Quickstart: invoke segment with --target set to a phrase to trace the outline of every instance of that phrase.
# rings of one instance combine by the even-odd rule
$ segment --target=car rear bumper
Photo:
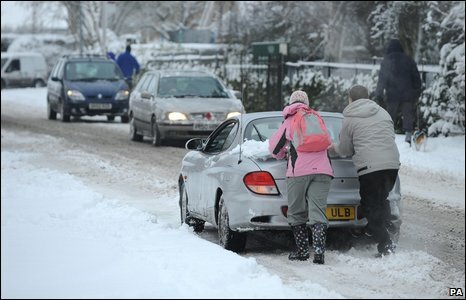
[[[286,230],[290,229],[286,216],[287,202],[286,198],[281,195],[275,196],[267,196],[257,195],[249,192],[242,195],[236,193],[230,197],[226,194],[224,196],[226,201],[228,201],[227,207],[229,214],[229,225],[232,230],[240,232],[262,230]],[[355,215],[354,220],[341,220],[343,221],[332,220],[328,223],[330,228],[363,228],[367,223],[365,218],[358,219],[358,200],[353,200],[345,204],[338,202],[338,206],[354,207]],[[329,199],[329,206],[337,205],[334,200]]]

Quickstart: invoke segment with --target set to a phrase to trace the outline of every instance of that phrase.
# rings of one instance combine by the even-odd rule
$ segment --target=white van
[[[12,87],[45,87],[47,80],[48,70],[44,56],[36,53],[19,53],[1,52],[1,88]]]

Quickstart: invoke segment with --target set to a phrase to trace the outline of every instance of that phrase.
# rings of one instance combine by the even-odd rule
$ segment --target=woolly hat
[[[305,104],[309,106],[309,101],[306,92],[302,91],[296,91],[292,93],[289,100],[289,104],[292,104],[296,102],[300,102]]]

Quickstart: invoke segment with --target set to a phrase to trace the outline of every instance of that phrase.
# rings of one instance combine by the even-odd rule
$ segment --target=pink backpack
[[[331,140],[326,127],[322,119],[318,113],[310,108],[308,109],[301,108],[296,113],[291,121],[291,132],[292,142],[297,151],[304,152],[317,152],[326,150],[331,144]]]

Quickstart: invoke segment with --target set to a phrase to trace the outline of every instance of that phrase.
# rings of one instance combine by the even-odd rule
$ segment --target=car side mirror
[[[188,150],[195,150],[197,151],[202,150],[203,146],[203,140],[200,138],[194,138],[189,140],[188,140],[185,145],[185,149]]]
[[[54,81],[59,81],[59,78],[54,76],[55,77],[51,77],[51,80]]]
[[[148,92],[142,92],[141,94],[141,98],[146,99],[150,99],[154,96],[150,93]]]

